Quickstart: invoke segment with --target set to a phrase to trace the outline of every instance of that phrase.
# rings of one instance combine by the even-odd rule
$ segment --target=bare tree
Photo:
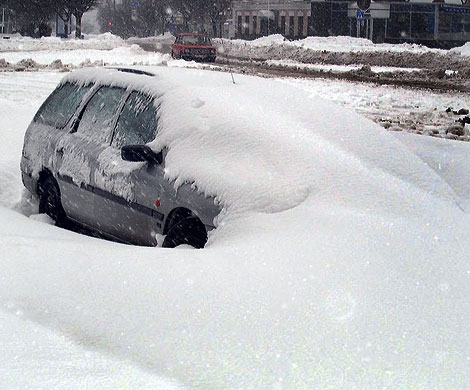
[[[54,0],[30,0],[28,1],[8,1],[7,3],[14,15],[16,28],[22,33],[34,37],[39,37],[45,35],[50,35],[50,27],[48,24],[55,13],[56,9]]]
[[[222,25],[225,19],[225,11],[229,8],[230,4],[230,0],[209,0],[211,4],[208,8],[208,13],[210,18],[212,29],[212,33],[215,38],[217,35],[221,36],[222,29]]]
[[[134,10],[141,27],[140,33],[145,36],[154,35],[155,32],[163,33],[167,24],[167,10],[170,4],[170,0],[141,0],[137,2]]]
[[[81,27],[83,14],[89,10],[97,4],[97,0],[59,0],[54,3],[56,3],[57,11],[66,24],[72,15],[76,18],[76,28],[75,37],[80,39],[82,35],[81,31],[82,31]]]

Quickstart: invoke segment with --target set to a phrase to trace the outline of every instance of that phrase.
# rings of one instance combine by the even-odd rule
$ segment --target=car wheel
[[[57,183],[54,178],[49,176],[40,186],[39,191],[39,213],[45,213],[55,221],[56,226],[63,226],[66,219],[65,211],[62,206],[61,201],[60,191]]]
[[[203,248],[207,240],[207,233],[205,228],[201,221],[196,216],[190,216],[180,220],[173,225],[172,225],[165,238],[162,246],[166,248],[173,248],[179,245],[186,244],[190,245],[196,248]]]

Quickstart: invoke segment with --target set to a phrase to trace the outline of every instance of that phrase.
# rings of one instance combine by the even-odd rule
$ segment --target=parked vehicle
[[[174,44],[171,45],[171,54],[174,59],[197,60],[211,62],[215,62],[216,58],[216,47],[212,45],[210,39],[207,34],[199,33],[181,33],[176,38]]]
[[[177,188],[164,177],[165,148],[157,153],[146,144],[156,137],[158,118],[158,107],[155,94],[150,94],[146,87],[153,75],[145,72],[127,69],[97,69],[87,73],[86,77],[72,75],[58,86],[42,105],[26,132],[21,163],[22,179],[27,189],[39,199],[39,212],[48,214],[59,225],[69,219],[94,230],[108,237],[125,243],[145,245],[157,245],[157,234],[166,235],[162,246],[171,248],[185,243],[201,249],[206,244],[208,231],[214,228],[214,218],[221,212],[213,199],[195,191],[188,183]]]

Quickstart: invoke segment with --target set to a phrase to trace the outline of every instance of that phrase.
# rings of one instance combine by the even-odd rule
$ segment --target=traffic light
[[[107,25],[109,26],[107,27],[112,27],[113,26],[113,22],[112,21],[108,21]]]

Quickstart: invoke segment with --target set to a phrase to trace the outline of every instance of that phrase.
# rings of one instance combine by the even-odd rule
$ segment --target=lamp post
[[[4,34],[5,24],[5,8],[2,8],[2,17],[1,30],[1,34]]]
[[[268,13],[267,30],[267,34],[269,37],[270,33],[270,0],[268,0],[267,5],[268,3]]]

